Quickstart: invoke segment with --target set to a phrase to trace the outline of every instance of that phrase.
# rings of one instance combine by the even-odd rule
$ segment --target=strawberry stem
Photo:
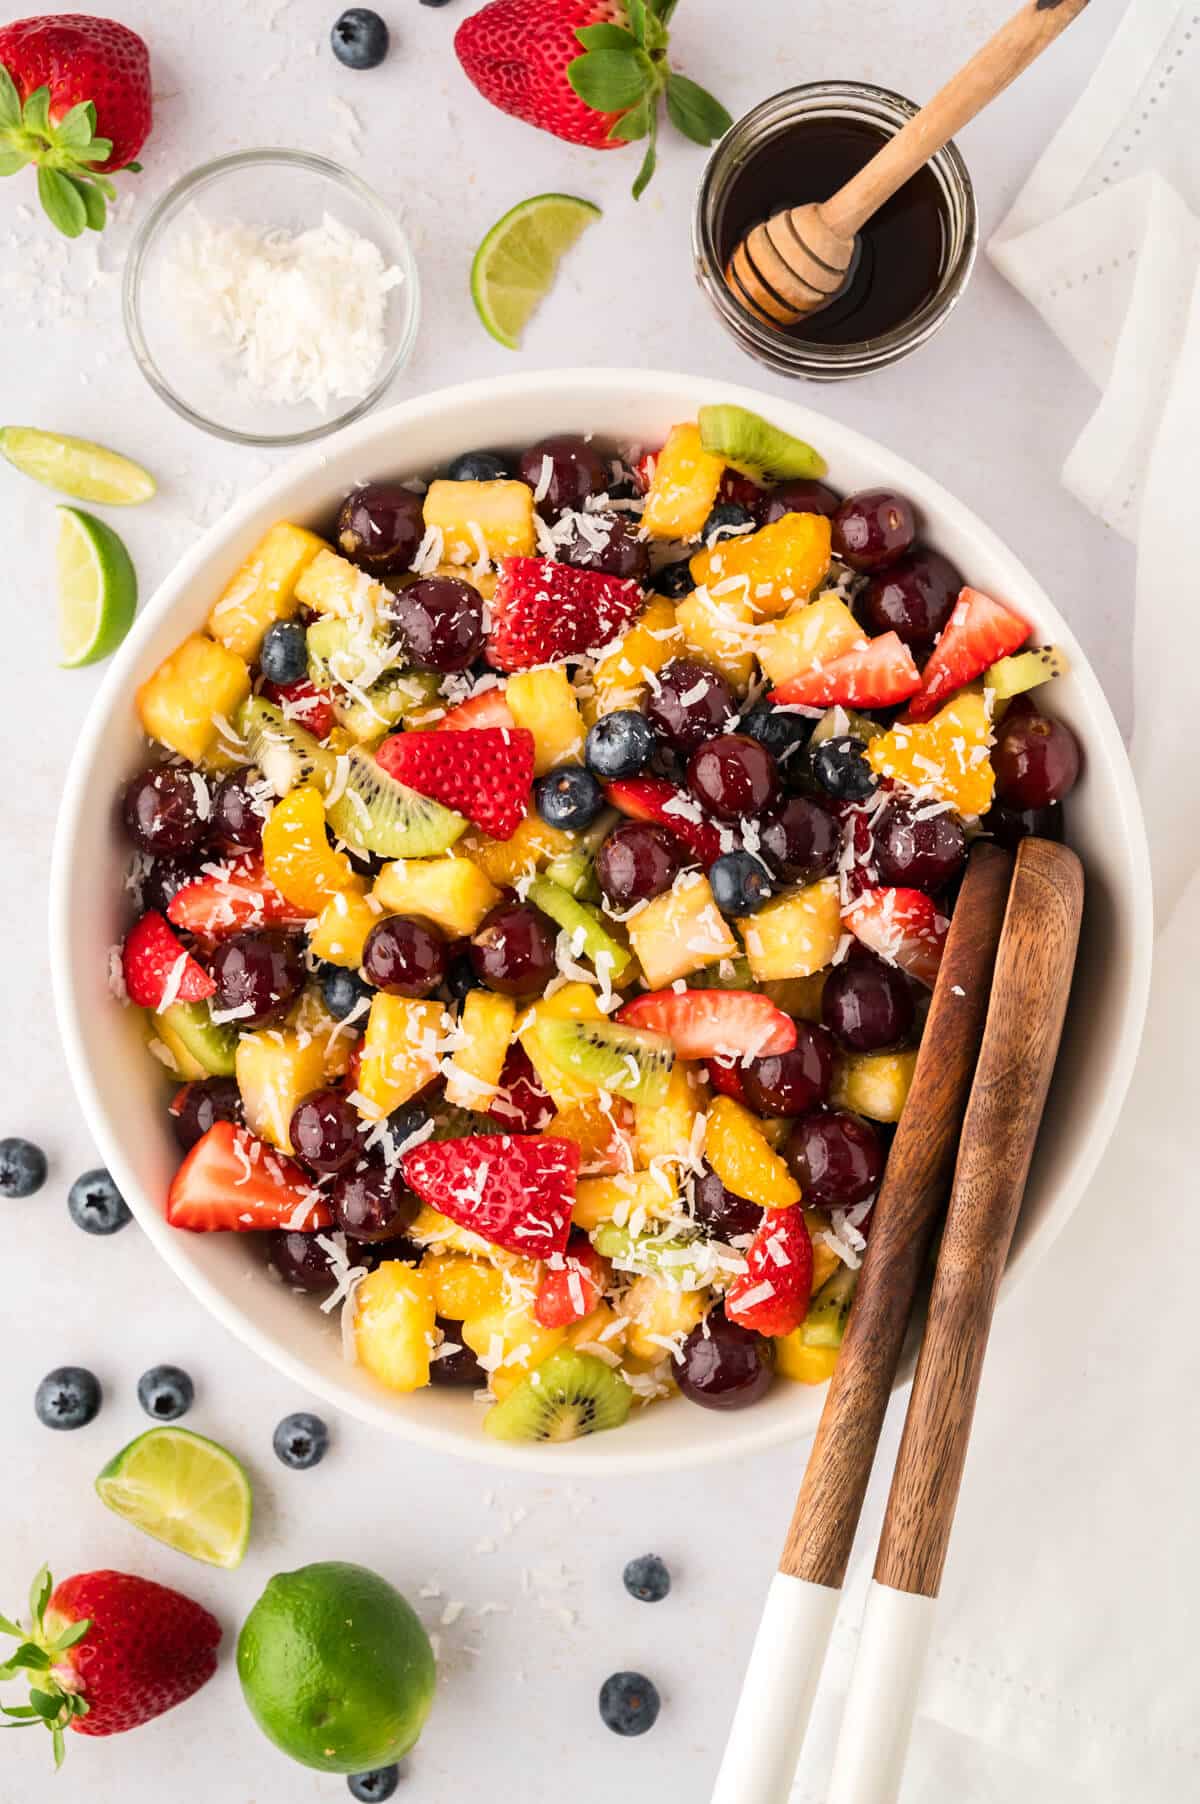
[[[0,1633],[16,1638],[19,1645],[0,1668],[0,1680],[12,1679],[22,1672],[36,1676],[37,1682],[30,1685],[28,1704],[10,1705],[0,1703],[0,1713],[8,1719],[0,1728],[20,1728],[41,1724],[51,1731],[55,1768],[61,1767],[66,1751],[64,1731],[74,1719],[87,1714],[89,1708],[78,1672],[62,1656],[86,1635],[91,1626],[91,1618],[70,1622],[54,1633],[46,1625],[45,1616],[53,1591],[53,1578],[44,1564],[35,1576],[29,1592],[30,1621],[27,1629],[8,1617],[0,1616]]]
[[[0,63],[0,177],[13,174],[31,164],[37,168],[39,198],[50,221],[67,237],[77,237],[86,229],[101,230],[106,222],[107,204],[117,193],[111,181],[94,167],[108,162],[112,153],[112,140],[96,135],[96,107],[90,100],[72,106],[57,123],[50,119],[50,89],[44,85],[32,91],[22,103],[11,73]]]

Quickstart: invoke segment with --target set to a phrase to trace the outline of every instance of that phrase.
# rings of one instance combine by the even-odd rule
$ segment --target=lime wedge
[[[109,655],[121,642],[131,626],[137,606],[137,579],[128,552],[118,535],[103,522],[82,510],[59,506],[60,528],[57,549],[59,600],[59,635],[63,666],[71,668],[93,663]]]
[[[11,426],[0,428],[0,452],[13,466],[27,476],[76,499],[115,506],[132,505],[146,501],[156,493],[156,481],[145,469],[120,454],[85,440],[32,428]]]
[[[702,447],[706,451],[723,458],[728,465],[756,482],[820,478],[827,472],[826,460],[813,447],[747,409],[731,404],[702,406],[698,414]]]
[[[252,1492],[247,1474],[235,1457],[217,1443],[184,1429],[161,1425],[139,1436],[114,1457],[98,1476],[95,1486],[99,1498],[110,1510],[154,1538],[195,1559],[224,1568],[238,1567],[246,1550],[252,1518]]]
[[[590,202],[564,194],[550,193],[533,197],[513,207],[488,232],[476,252],[471,271],[471,292],[478,315],[488,332],[508,349],[518,349],[527,321],[553,285],[560,260],[594,219],[600,217],[600,209]]]

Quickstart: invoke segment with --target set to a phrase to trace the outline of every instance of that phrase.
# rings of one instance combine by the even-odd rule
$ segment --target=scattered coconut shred
[[[192,208],[175,235],[164,276],[167,297],[193,338],[218,339],[232,358],[241,377],[256,394],[275,403],[293,405],[310,402],[323,409],[331,399],[358,399],[369,391],[384,357],[387,296],[403,279],[403,272],[387,264],[378,246],[325,214],[320,224],[297,234],[281,230],[263,233],[239,222],[216,224]]]

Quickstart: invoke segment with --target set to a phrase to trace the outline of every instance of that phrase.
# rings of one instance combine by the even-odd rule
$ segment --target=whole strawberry
[[[18,20],[0,28],[0,175],[10,175],[30,164],[37,166],[39,198],[50,220],[68,237],[76,237],[86,228],[101,230],[115,189],[108,176],[132,166],[152,126],[149,54],[142,37],[120,22],[81,14],[59,14]]]
[[[209,1612],[184,1595],[141,1577],[109,1570],[78,1574],[55,1587],[45,1566],[32,1582],[28,1628],[0,1616],[0,1632],[16,1636],[20,1644],[0,1671],[1,1678],[26,1670],[32,1678],[28,1705],[0,1707],[12,1726],[42,1723],[52,1732],[56,1766],[65,1758],[65,1728],[89,1735],[109,1735],[132,1729],[180,1703],[197,1691],[216,1670],[221,1627]]]
[[[466,75],[483,96],[500,109],[572,143],[596,149],[618,148],[644,138],[648,147],[632,192],[640,197],[655,170],[659,99],[665,95],[668,116],[680,131],[702,145],[710,145],[731,126],[727,109],[697,84],[671,70],[667,62],[668,24],[678,0],[493,0],[462,23],[455,36],[455,49]]]

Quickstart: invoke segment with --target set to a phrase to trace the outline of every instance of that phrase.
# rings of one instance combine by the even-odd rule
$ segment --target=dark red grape
[[[338,1176],[329,1197],[336,1224],[350,1239],[378,1243],[402,1236],[420,1211],[420,1200],[405,1188],[399,1170],[392,1172],[382,1163],[369,1162]]]
[[[832,518],[832,547],[835,554],[854,569],[872,573],[893,563],[909,550],[915,538],[916,524],[911,503],[891,490],[862,490],[845,498]]]
[[[333,1289],[335,1281],[327,1249],[319,1245],[319,1235],[286,1230],[275,1230],[268,1235],[267,1244],[269,1263],[288,1287],[329,1294]],[[348,1241],[346,1247],[347,1262],[353,1267],[374,1263],[375,1254],[365,1244]]]
[[[397,574],[408,570],[424,535],[423,502],[421,495],[395,484],[371,483],[353,491],[342,504],[337,521],[337,540],[342,553],[358,566],[376,575]]]
[[[364,946],[362,962],[363,974],[372,985],[393,995],[415,998],[426,998],[443,981],[447,967],[447,948],[440,936],[421,920],[403,916],[382,917],[370,930]]]
[[[698,745],[689,761],[688,786],[710,812],[722,819],[735,820],[743,816],[756,816],[772,801],[778,786],[778,773],[775,758],[756,738],[742,734],[721,734]]]
[[[982,819],[983,832],[991,835],[999,845],[1015,851],[1023,838],[1033,835],[1053,841],[1061,841],[1063,837],[1063,810],[1057,805],[1039,809],[1019,810],[998,801]]]
[[[703,741],[721,732],[735,710],[732,691],[725,678],[708,664],[689,658],[674,658],[666,665],[646,701],[644,711],[653,726],[683,752],[691,752]]]
[[[463,1340],[462,1324],[439,1316],[435,1320],[445,1339],[445,1343],[456,1347],[458,1351],[431,1359],[430,1380],[432,1384],[442,1386],[471,1386],[475,1388],[487,1388],[488,1379],[476,1356]]]
[[[1010,709],[998,731],[992,758],[999,801],[1020,810],[1041,809],[1059,802],[1071,791],[1079,775],[1081,763],[1080,747],[1073,731],[1062,722],[1039,715],[1013,717]]]
[[[152,855],[185,853],[197,849],[208,835],[211,812],[211,794],[206,779],[191,767],[162,764],[149,767],[128,782],[122,798],[122,814],[127,834],[137,849]]]
[[[190,858],[157,857],[140,880],[141,906],[143,910],[153,910],[166,915],[171,901],[179,890],[200,877],[204,856],[203,852]]]
[[[665,827],[653,823],[627,822],[616,827],[601,844],[595,856],[595,874],[604,896],[615,909],[624,910],[638,902],[651,900],[669,890],[684,861],[684,850],[679,840]]]
[[[927,648],[946,625],[963,585],[962,576],[949,561],[936,552],[927,550],[910,553],[870,579],[856,605],[865,624],[875,636],[894,630],[907,645]]]
[[[252,767],[244,766],[225,775],[218,784],[213,801],[211,832],[213,840],[221,849],[229,851],[258,851],[261,847],[267,804],[261,798],[262,781]]]
[[[833,871],[839,856],[840,828],[834,816],[818,802],[808,797],[794,796],[778,804],[767,813],[760,823],[759,853],[775,875],[792,882],[809,883]]]
[[[209,1078],[188,1083],[175,1094],[169,1109],[176,1138],[185,1151],[190,1150],[217,1121],[227,1121],[242,1125],[244,1117],[241,1095],[237,1082],[229,1078]]]
[[[885,885],[915,888],[931,894],[943,889],[959,876],[966,859],[966,836],[960,820],[951,811],[897,799],[888,804],[877,819],[874,828],[874,860],[881,880]]]
[[[217,987],[212,1006],[219,1011],[238,1011],[238,1027],[257,1026],[284,1012],[303,987],[306,975],[302,954],[296,941],[274,931],[250,931],[237,934],[218,945],[211,957],[210,970]]]
[[[763,1213],[761,1206],[727,1189],[712,1168],[706,1165],[703,1172],[693,1183],[693,1214],[696,1221],[712,1235],[723,1240],[754,1233],[762,1223]]]
[[[823,1027],[799,1020],[796,1024],[797,1038],[795,1047],[787,1052],[753,1059],[740,1070],[746,1102],[759,1114],[768,1117],[796,1117],[827,1100],[833,1076],[835,1051],[831,1036]]]
[[[821,1208],[848,1208],[869,1198],[877,1189],[883,1170],[883,1148],[873,1128],[860,1118],[844,1111],[813,1112],[797,1120],[785,1145],[784,1156],[802,1190],[805,1206]]]
[[[636,527],[622,514],[591,513],[580,517],[588,522],[585,527],[578,519],[573,522],[570,536],[557,548],[560,560],[576,567],[598,571],[622,579],[632,579],[644,585],[649,573],[649,544],[637,536]]]
[[[716,1308],[690,1333],[683,1345],[681,1362],[675,1365],[672,1371],[681,1394],[692,1402],[711,1409],[728,1410],[744,1408],[760,1400],[770,1388],[774,1373],[774,1344],[770,1340],[729,1320],[721,1308]]]
[[[490,913],[471,940],[471,960],[481,983],[504,994],[523,995],[542,990],[556,970],[555,954],[557,927],[532,904],[502,903]]]
[[[848,1050],[866,1052],[894,1045],[907,1036],[913,1024],[914,1002],[908,983],[901,971],[863,951],[833,969],[822,990],[822,1016],[826,1026]]]
[[[431,575],[397,590],[388,607],[388,614],[413,664],[443,673],[467,669],[483,650],[485,637],[483,601],[478,591],[467,580]]]
[[[824,483],[813,479],[796,479],[778,484],[769,490],[762,513],[763,524],[771,524],[793,512],[810,513],[832,517],[841,504],[841,497]]]
[[[332,1089],[323,1089],[309,1095],[298,1104],[290,1119],[289,1138],[297,1156],[316,1173],[324,1174],[342,1171],[362,1150],[361,1121],[356,1110],[343,1093]]]
[[[579,510],[590,495],[606,493],[610,482],[609,464],[586,439],[577,435],[561,434],[546,438],[529,447],[519,459],[519,476],[536,492],[544,489],[543,497],[537,504],[539,513],[548,520],[554,520],[566,509]],[[549,482],[543,482],[547,458],[549,462]]]

